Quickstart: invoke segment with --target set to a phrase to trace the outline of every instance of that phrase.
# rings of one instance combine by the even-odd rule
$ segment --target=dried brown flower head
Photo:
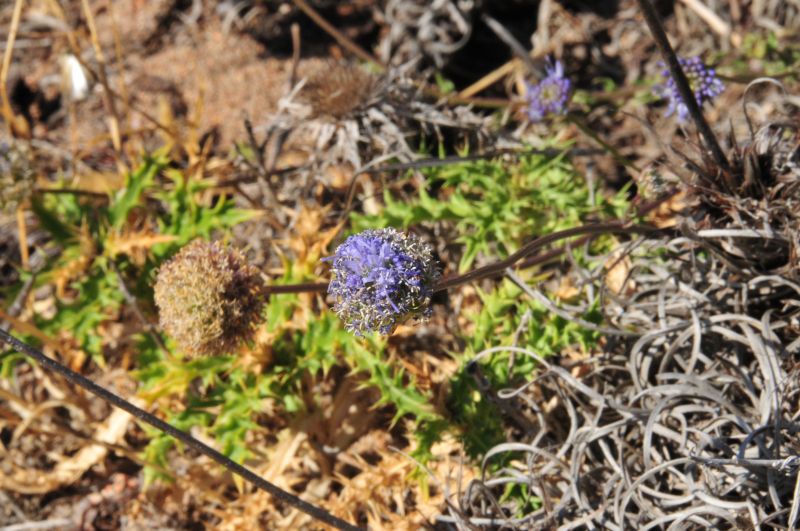
[[[192,356],[223,354],[235,349],[240,342],[251,337],[266,300],[264,296],[264,285],[258,270],[247,263],[241,252],[225,247],[217,242],[194,241],[183,248],[171,259],[159,268],[154,288],[160,323],[164,330],[174,339],[187,355]]]
[[[337,119],[341,119],[351,115],[356,111],[368,105],[376,92],[379,78],[355,64],[348,63],[328,62],[315,68],[308,76],[305,83],[300,91],[298,99],[309,106],[311,111],[311,118],[331,117]]]
[[[26,201],[33,191],[35,183],[35,175],[31,165],[31,156],[27,147],[18,142],[8,143],[0,141],[0,212],[12,213],[18,206]]]

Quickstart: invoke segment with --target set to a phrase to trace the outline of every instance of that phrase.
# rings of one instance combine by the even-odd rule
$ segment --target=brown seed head
[[[247,263],[242,253],[215,242],[194,241],[183,248],[170,260],[159,268],[154,289],[155,301],[158,308],[160,325],[189,356],[214,355],[227,353],[235,349],[240,342],[251,337],[265,303],[264,285],[258,270]]]
[[[0,211],[7,213],[13,212],[18,206],[26,201],[33,191],[35,183],[35,175],[31,165],[31,156],[27,147],[17,142],[10,143],[0,142]]]
[[[314,69],[308,76],[306,82],[300,92],[299,99],[310,106],[312,118],[329,117],[340,119],[347,117],[357,110],[367,105],[375,93],[377,85],[377,77],[355,64],[328,62]]]

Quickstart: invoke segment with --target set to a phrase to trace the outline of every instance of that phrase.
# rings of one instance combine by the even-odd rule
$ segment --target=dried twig
[[[384,71],[385,67],[379,60],[364,50],[326,20],[311,6],[304,0],[293,0],[294,4],[300,9],[320,27],[332,37],[344,48],[359,58],[371,64],[380,71]]]
[[[108,119],[109,128],[113,146],[117,157],[117,164],[122,174],[125,173],[126,169],[123,162],[123,156],[121,139],[120,134],[120,121],[114,100],[111,95],[111,91],[106,72],[106,62],[105,55],[101,47],[92,11],[87,0],[82,0],[82,6],[90,33],[92,43],[98,63],[98,72],[100,84],[104,87],[103,97],[106,108],[110,115]]]
[[[19,26],[24,0],[15,0],[14,8],[2,62],[2,66],[0,72],[0,97],[2,97],[2,112],[8,132],[12,135],[16,132],[15,128],[19,126],[17,119],[12,110],[7,90],[8,81],[8,77],[14,45]]]

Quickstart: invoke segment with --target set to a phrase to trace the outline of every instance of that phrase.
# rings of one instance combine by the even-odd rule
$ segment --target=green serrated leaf
[[[145,190],[153,185],[155,177],[165,166],[165,160],[161,157],[146,157],[139,168],[127,176],[124,187],[114,195],[108,208],[108,218],[112,227],[117,230],[121,229],[127,220],[130,213],[139,203]]]

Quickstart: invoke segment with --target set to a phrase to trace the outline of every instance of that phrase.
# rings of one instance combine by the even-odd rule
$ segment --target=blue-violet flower
[[[388,335],[400,324],[410,318],[428,318],[431,313],[430,303],[434,285],[440,277],[432,253],[432,248],[414,235],[401,233],[391,227],[377,230],[370,229],[350,237],[337,248],[333,256],[323,259],[332,262],[332,279],[327,290],[334,300],[334,310],[349,330],[359,335],[373,330]]]
[[[534,122],[540,122],[549,114],[565,114],[570,94],[571,84],[570,80],[564,76],[563,63],[550,59],[546,67],[546,77],[536,85],[528,84],[526,93],[527,105],[526,111],[529,119]]]
[[[718,77],[714,69],[705,65],[698,56],[690,58],[679,58],[678,60],[688,80],[698,105],[702,105],[705,101],[711,101],[724,91],[724,85]],[[667,79],[665,83],[654,86],[653,91],[656,96],[668,99],[668,108],[665,116],[669,116],[676,112],[679,121],[685,121],[689,116],[689,111],[678,90],[677,86],[668,69],[664,69],[661,75]]]

